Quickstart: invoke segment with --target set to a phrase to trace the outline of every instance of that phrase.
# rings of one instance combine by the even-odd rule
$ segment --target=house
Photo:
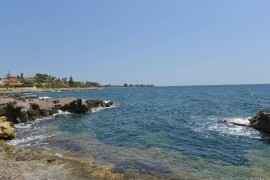
[[[18,81],[13,79],[9,79],[5,82],[8,84],[12,86],[21,86],[19,85],[23,84]]]

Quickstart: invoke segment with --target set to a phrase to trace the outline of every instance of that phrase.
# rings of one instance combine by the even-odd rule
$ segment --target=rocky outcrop
[[[225,120],[222,122],[227,123],[239,126],[249,127],[268,133],[270,133],[270,111],[268,110],[260,110],[256,115],[256,116],[250,119],[249,120],[249,124],[243,124],[235,122],[232,122]]]
[[[254,128],[265,132],[270,133],[270,111],[268,110],[262,110],[258,112],[256,116],[250,119],[250,126]]]
[[[55,114],[58,110],[67,111],[73,113],[79,114],[81,113],[85,113],[92,110],[96,108],[105,107],[109,107],[114,104],[111,102],[107,102],[96,100],[90,100],[80,99],[69,97],[70,98],[48,99],[39,99],[15,97],[0,97],[0,116],[6,116],[8,121],[15,123],[19,123],[32,121],[38,118],[45,117]]]
[[[66,111],[73,113],[79,114],[82,113],[87,113],[85,112],[89,111],[90,108],[88,108],[86,103],[81,99],[76,99],[74,100],[69,103],[67,103],[61,107],[60,108],[61,110]]]
[[[15,129],[12,127],[10,122],[7,122],[7,118],[5,116],[1,116],[3,117],[0,117],[0,139],[9,140],[9,139],[13,139],[15,136]]]

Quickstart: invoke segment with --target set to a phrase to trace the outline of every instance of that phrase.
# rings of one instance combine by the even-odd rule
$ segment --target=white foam
[[[91,112],[96,112],[106,109],[114,108],[118,106],[111,105],[113,106],[107,107],[100,107],[92,109],[91,108]]]
[[[24,129],[29,128],[33,125],[32,124],[24,123],[18,123],[20,124],[15,124],[14,127],[18,129]]]
[[[39,97],[38,99],[51,99],[51,97],[45,96],[41,96],[43,97]]]
[[[226,119],[227,122],[231,122],[240,124],[245,125],[246,125],[250,124],[249,119],[253,118],[251,117],[247,117],[249,118],[232,118]]]
[[[251,128],[250,128],[243,126],[239,126],[227,123],[213,123],[215,124],[211,124],[208,128],[208,130],[212,131],[216,131],[221,134],[224,135],[243,136],[249,137],[252,138],[260,138],[260,136],[259,132]],[[250,117],[246,118],[230,118],[225,120],[228,122],[233,122],[238,123],[242,125],[248,125]]]
[[[20,139],[15,139],[9,142],[10,145],[22,145],[27,146],[32,144],[29,142],[36,141],[38,141],[35,144],[39,144],[37,143],[40,142],[42,139],[47,138],[52,136],[53,135],[48,136],[50,135],[44,136],[46,135],[39,135],[35,136],[30,136]]]
[[[64,116],[72,114],[72,113],[66,111],[58,110],[59,111],[55,114],[53,114],[53,117]]]

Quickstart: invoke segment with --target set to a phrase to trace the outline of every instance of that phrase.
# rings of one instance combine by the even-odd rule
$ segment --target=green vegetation
[[[74,81],[73,77],[71,76],[69,78],[57,78],[57,77],[46,74],[38,73],[34,76],[29,77],[25,77],[23,73],[19,75],[15,76],[12,76],[9,71],[4,78],[0,79],[2,82],[1,86],[0,84],[0,88],[18,87],[31,87],[35,86],[38,88],[79,88],[100,87],[150,87],[155,85],[150,85],[136,84],[134,85],[125,83],[124,85],[113,85],[109,84],[104,86],[97,82],[87,81],[86,82],[82,81]]]
[[[102,85],[98,84],[100,83],[87,81],[87,82],[74,81],[71,75],[69,81],[67,81],[67,78],[61,78],[61,79],[47,74],[37,73],[35,76],[31,77],[25,77],[23,73],[17,76],[13,76],[8,72],[3,80],[5,81],[5,84],[1,86],[6,88],[13,87],[31,87],[35,86],[38,88],[68,88],[70,87],[75,88],[79,87],[83,88],[92,87],[99,87]]]

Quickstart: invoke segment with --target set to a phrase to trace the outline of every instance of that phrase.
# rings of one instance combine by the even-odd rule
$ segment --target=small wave
[[[43,97],[38,97],[38,99],[51,99],[51,97],[45,96],[41,96]]]
[[[15,124],[14,127],[18,129],[24,129],[29,128],[33,125],[29,123],[18,123],[20,124]]]
[[[30,98],[37,97],[37,95],[29,93],[27,94],[26,94],[20,97],[26,98]]]
[[[72,114],[72,113],[66,111],[58,110],[58,112],[57,113],[53,115],[53,117],[66,116]]]
[[[111,105],[113,106],[107,107],[100,107],[92,109],[91,112],[96,112],[106,109],[116,108],[118,106]]]
[[[246,125],[250,124],[249,119],[253,118],[251,117],[247,117],[249,118],[234,118],[224,119],[228,122],[237,123],[242,125]]]
[[[17,145],[28,146],[32,144],[33,146],[33,144],[37,144],[42,140],[49,137],[54,136],[52,135],[39,135],[35,136],[31,136],[20,139],[15,139],[9,142],[10,145]]]
[[[50,117],[45,117],[37,119],[35,121],[28,123],[22,123],[16,124],[13,126],[17,129],[28,129],[32,128],[33,125],[39,122],[44,120],[48,120],[53,118],[53,116],[48,116]]]
[[[243,126],[239,126],[231,124],[225,123],[220,123],[216,122],[208,127],[208,130],[212,131],[216,131],[221,134],[237,136],[244,136],[252,138],[260,138],[259,133],[255,130],[251,128],[248,128]],[[244,125],[248,125],[250,117],[246,118],[232,118],[224,119],[228,122],[232,122]],[[222,122],[224,122],[223,120]]]

